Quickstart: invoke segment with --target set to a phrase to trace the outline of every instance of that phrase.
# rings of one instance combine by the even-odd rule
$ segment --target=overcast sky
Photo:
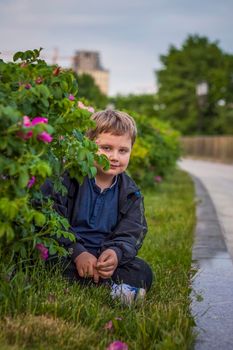
[[[219,40],[220,46],[226,52],[233,53],[233,22],[232,18],[233,12],[233,0],[114,0],[15,0],[0,0],[0,50],[4,59],[9,58],[9,52],[43,47],[45,56],[50,58],[56,46],[60,57],[59,63],[68,66],[76,50],[84,49],[100,51],[102,64],[105,68],[110,70],[110,94],[123,93],[123,94],[149,92],[155,90],[155,79],[154,70],[160,67],[159,55],[166,54],[170,44],[180,47],[189,34],[198,34],[206,36],[212,41]]]

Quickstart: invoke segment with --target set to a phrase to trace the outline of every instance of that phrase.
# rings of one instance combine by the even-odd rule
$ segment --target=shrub
[[[0,201],[0,249],[2,254],[9,259],[17,255],[21,258],[39,255],[45,258],[48,250],[52,254],[56,253],[65,254],[65,250],[57,244],[56,237],[63,236],[74,239],[73,235],[68,232],[68,222],[53,211],[51,199],[46,201],[41,198],[40,187],[48,176],[53,180],[56,189],[64,191],[61,181],[62,174],[67,170],[74,177],[81,181],[84,176],[94,176],[96,172],[94,160],[107,167],[107,159],[96,154],[97,146],[84,136],[85,131],[93,125],[90,116],[93,111],[92,107],[87,107],[77,99],[77,82],[72,72],[56,66],[49,66],[39,58],[41,49],[15,53],[14,62],[6,63],[0,59],[0,174],[1,178]],[[39,202],[39,208],[34,205]]]
[[[171,128],[169,124],[158,120],[154,117],[148,118],[150,117],[143,116],[133,112],[127,112],[133,116],[137,124],[138,130],[138,136],[132,152],[129,168],[130,173],[137,183],[143,186],[152,186],[158,182],[164,177],[174,170],[177,160],[180,156],[181,152],[179,137],[179,132],[178,132]]]

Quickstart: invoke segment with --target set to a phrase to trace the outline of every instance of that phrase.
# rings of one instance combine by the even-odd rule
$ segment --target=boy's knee
[[[136,258],[138,261],[139,267],[140,265],[140,270],[144,277],[144,281],[146,290],[149,290],[151,287],[154,277],[153,272],[150,266],[147,262],[142,259],[138,258]]]
[[[134,259],[127,263],[122,266],[119,266],[117,270],[115,272],[113,276],[113,280],[117,282],[115,283],[123,282],[132,286],[139,288],[144,288],[148,291],[151,287],[153,279],[153,273],[151,268],[148,263],[141,259],[142,258],[135,257]]]

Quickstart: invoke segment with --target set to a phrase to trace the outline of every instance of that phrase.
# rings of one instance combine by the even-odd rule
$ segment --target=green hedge
[[[138,136],[132,152],[129,168],[130,173],[137,183],[143,186],[152,186],[159,182],[175,169],[177,160],[181,156],[180,133],[171,128],[169,124],[158,120],[154,117],[150,118],[133,112],[127,111],[136,121],[138,129]]]

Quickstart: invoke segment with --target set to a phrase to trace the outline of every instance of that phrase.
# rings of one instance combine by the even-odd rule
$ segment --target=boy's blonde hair
[[[134,144],[136,137],[137,133],[137,129],[136,124],[133,118],[126,113],[115,110],[108,109],[94,113],[90,118],[95,121],[96,125],[94,129],[87,130],[87,136],[92,140],[96,139],[100,133],[110,133],[114,135],[123,135],[128,133],[131,139],[132,145]]]

